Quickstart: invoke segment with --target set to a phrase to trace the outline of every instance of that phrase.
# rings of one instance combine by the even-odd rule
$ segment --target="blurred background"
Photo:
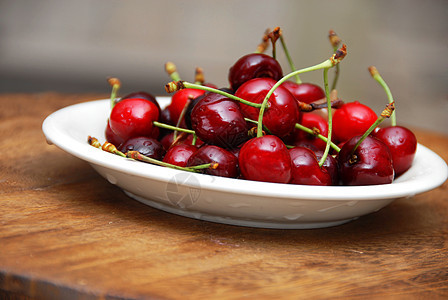
[[[448,1],[388,0],[367,1],[349,0],[328,1],[248,0],[207,1],[98,0],[18,0],[10,1],[2,0],[0,4],[0,93],[49,91],[69,93],[95,92],[108,94],[110,89],[106,81],[107,76],[119,76],[123,85],[121,94],[137,90],[145,90],[157,95],[167,95],[163,87],[170,80],[164,69],[164,62],[171,61],[176,63],[182,79],[193,82],[195,66],[204,68],[206,80],[221,86],[227,86],[227,73],[230,66],[240,57],[255,50],[266,28],[281,27],[295,65],[300,68],[320,63],[330,57],[332,49],[328,41],[328,31],[333,28],[348,47],[348,55],[342,63],[338,89],[339,96],[346,101],[357,100],[370,106],[379,114],[387,102],[384,91],[370,76],[366,68],[371,65],[376,66],[390,87],[397,103],[397,116],[399,123],[448,133]],[[322,71],[302,75],[302,80],[322,84]],[[286,73],[290,71],[280,47],[278,57]]]

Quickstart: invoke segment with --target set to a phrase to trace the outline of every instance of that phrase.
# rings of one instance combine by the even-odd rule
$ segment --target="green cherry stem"
[[[331,105],[330,92],[328,84],[328,72],[329,68],[325,68],[323,73],[324,81],[324,88],[327,102],[328,118],[328,137],[326,142],[326,146],[323,154],[319,162],[319,166],[322,167],[329,153],[330,145],[331,145],[332,131],[332,109]]]
[[[211,92],[219,94],[252,107],[259,108],[261,107],[261,104],[251,102],[235,96],[229,93],[214,88],[196,84],[191,83],[184,81],[174,81],[169,83],[165,86],[165,90],[169,93],[175,92],[182,89],[187,88],[197,89]]]
[[[163,123],[157,121],[153,121],[154,126],[166,129],[183,132],[195,135],[195,131],[188,129],[183,128]]]
[[[328,138],[316,132],[312,129],[302,125],[303,124],[296,123],[295,126],[295,128],[303,131],[311,135],[315,136],[325,142],[327,142]],[[340,148],[330,140],[330,146],[337,152],[341,151],[340,150]]]
[[[269,90],[262,103],[260,109],[258,121],[257,137],[262,137],[262,122],[264,111],[267,105],[268,101],[270,97],[277,88],[287,80],[292,77],[296,75],[317,70],[323,69],[327,69],[331,68],[336,65],[347,55],[346,47],[345,43],[338,51],[325,61],[319,64],[309,67],[294,71],[286,75],[282,78]],[[327,105],[331,107],[331,103],[328,92],[327,99]]]
[[[168,62],[166,63],[165,64],[165,70],[173,81],[177,81],[181,80],[179,73],[177,72],[177,68],[175,64],[172,62]]]
[[[126,153],[126,157],[137,160],[165,167],[173,168],[174,169],[192,172],[198,172],[203,169],[210,169],[208,168],[216,169],[217,165],[217,163],[211,163],[189,167],[182,167],[154,159],[143,155],[137,151],[129,151]]]
[[[119,90],[121,86],[121,83],[119,79],[114,77],[109,77],[107,80],[110,86],[111,84],[112,88],[110,99],[110,105],[111,109],[115,106],[116,102],[116,98]]]
[[[296,69],[296,68],[290,55],[284,39],[283,34],[280,34],[280,41],[286,57],[291,69],[291,71],[295,71]],[[299,75],[297,73],[295,76],[295,80],[298,84],[302,83],[302,80],[301,80]]]
[[[387,118],[390,118],[393,113],[395,108],[394,103],[394,102],[387,104],[386,108],[385,108],[377,119],[361,137],[352,149],[350,157],[353,157],[354,153],[359,146],[366,137],[383,121]]]
[[[383,88],[386,93],[389,103],[393,103],[394,101],[392,94],[389,87],[388,86],[379,73],[376,67],[372,66],[371,65],[368,69],[371,75]],[[396,126],[397,122],[396,121],[396,114],[394,110],[390,118],[391,126]]]

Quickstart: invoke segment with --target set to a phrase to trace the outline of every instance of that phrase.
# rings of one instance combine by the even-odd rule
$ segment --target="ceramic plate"
[[[90,163],[94,169],[112,184],[119,186],[127,195],[147,205],[172,213],[197,219],[242,226],[291,229],[321,228],[338,225],[379,210],[396,199],[410,197],[438,187],[448,178],[448,168],[445,162],[436,154],[419,143],[413,167],[391,184],[353,187],[341,186],[324,187],[268,183],[218,177],[202,174],[191,173],[139,162],[120,157],[90,146],[87,142],[88,135],[98,138],[101,143],[105,142],[104,132],[110,110],[109,100],[98,100],[74,105],[58,110],[46,118],[43,124],[43,130],[48,142],[77,157]],[[163,108],[169,102],[169,98],[163,97],[157,99]]]

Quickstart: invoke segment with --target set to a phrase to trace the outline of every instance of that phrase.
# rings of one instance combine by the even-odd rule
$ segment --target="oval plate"
[[[139,162],[117,156],[91,146],[86,142],[89,135],[97,138],[102,144],[105,140],[104,133],[110,111],[109,99],[77,104],[58,110],[46,118],[42,127],[48,142],[73,155],[90,163],[94,169],[111,183],[117,185],[129,196],[145,204],[161,210],[196,219],[235,225],[268,228],[297,229],[320,228],[338,225],[379,210],[398,198],[409,197],[434,189],[444,183],[448,176],[448,167],[444,160],[423,145],[418,144],[416,156],[412,167],[391,184],[366,186],[334,186],[326,187],[269,183],[219,177],[202,174],[191,173]],[[158,97],[161,107],[166,106],[171,99],[167,97]]]

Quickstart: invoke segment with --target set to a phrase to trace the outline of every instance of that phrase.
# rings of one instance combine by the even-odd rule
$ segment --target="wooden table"
[[[194,298],[343,298],[448,298],[448,202],[447,183],[437,189],[412,198],[399,200],[377,212],[344,225],[326,229],[306,230],[274,230],[247,228],[216,224],[173,215],[146,206],[125,196],[120,190],[98,175],[88,164],[46,143],[41,130],[42,120],[52,112],[65,106],[83,101],[107,97],[107,95],[64,95],[52,93],[0,95],[0,143],[2,151],[0,160],[0,298],[27,299],[92,299],[151,298],[160,299]],[[448,160],[448,136],[419,130],[415,132],[420,142]]]

